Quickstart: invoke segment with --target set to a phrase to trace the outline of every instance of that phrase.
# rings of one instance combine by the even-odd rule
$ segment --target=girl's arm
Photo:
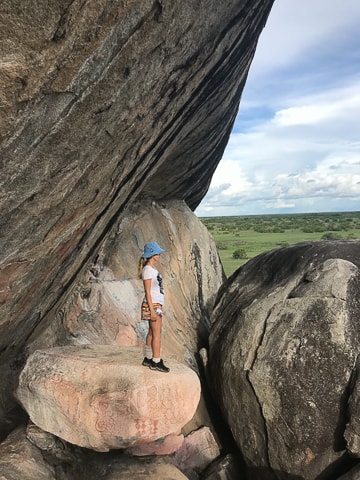
[[[151,279],[145,279],[147,280],[143,280],[145,294],[146,300],[149,306],[150,311],[151,321],[156,321],[158,317],[154,310],[153,305],[151,294]]]

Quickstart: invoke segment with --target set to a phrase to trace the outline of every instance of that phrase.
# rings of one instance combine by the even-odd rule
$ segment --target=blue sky
[[[196,211],[197,216],[209,216],[342,211],[360,210],[360,0],[275,0],[269,19],[261,35],[240,104],[239,112],[227,147],[214,175],[208,192]]]

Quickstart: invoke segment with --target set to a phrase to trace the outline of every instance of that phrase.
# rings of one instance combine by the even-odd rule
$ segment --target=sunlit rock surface
[[[29,349],[32,350],[63,343],[76,345],[89,344],[113,344],[125,346],[143,346],[149,323],[140,321],[140,308],[144,293],[142,282],[138,277],[138,262],[146,242],[155,239],[165,250],[157,267],[163,276],[165,295],[162,344],[163,353],[196,367],[195,355],[199,345],[207,344],[210,326],[210,317],[217,292],[225,278],[214,241],[205,227],[184,202],[172,201],[167,203],[145,202],[129,210],[126,219],[116,222],[109,236],[89,262],[64,299],[62,306],[44,319],[42,326],[29,341]]]
[[[154,441],[171,434],[178,434],[183,426],[194,416],[200,397],[200,383],[197,375],[190,369],[174,360],[167,362],[171,369],[171,374],[154,371],[141,365],[142,357],[140,349],[110,346],[87,346],[83,347],[60,347],[36,352],[30,356],[25,367],[20,376],[17,397],[35,424],[43,429],[73,444],[99,451],[106,451]]]

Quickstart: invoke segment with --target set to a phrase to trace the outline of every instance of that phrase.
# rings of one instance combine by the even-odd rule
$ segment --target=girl
[[[169,368],[165,366],[160,356],[161,344],[162,316],[163,315],[162,308],[164,300],[164,293],[161,274],[153,266],[159,261],[161,253],[165,251],[155,242],[150,242],[144,245],[144,251],[139,262],[139,278],[143,280],[144,292],[145,293],[141,308],[141,319],[149,322],[149,328],[145,345],[146,353],[142,365],[149,367],[150,369],[162,372],[170,372]],[[152,352],[152,358],[148,358],[149,353]]]

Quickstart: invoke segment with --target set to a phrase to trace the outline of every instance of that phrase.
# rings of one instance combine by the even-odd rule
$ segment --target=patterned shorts
[[[149,306],[147,302],[143,300],[141,307],[141,320],[151,321],[151,315]],[[162,309],[162,305],[158,303],[154,303],[153,306],[156,314],[162,317],[163,315]]]

